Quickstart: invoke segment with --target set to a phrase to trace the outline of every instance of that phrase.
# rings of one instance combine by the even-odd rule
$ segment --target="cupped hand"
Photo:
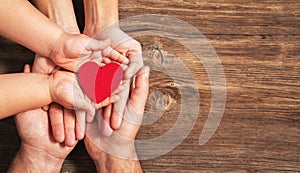
[[[108,57],[114,60],[124,64],[128,63],[128,59],[110,47],[110,40],[99,41],[82,34],[73,34],[64,33],[57,41],[53,48],[49,57],[55,64],[63,68],[74,72],[85,62],[89,60],[99,58],[100,63],[102,56]]]
[[[71,147],[63,144],[57,143],[54,139],[52,132],[51,134],[50,123],[48,117],[48,113],[40,108],[39,109],[27,111],[19,114],[15,116],[15,120],[18,132],[21,139],[21,146],[24,148],[36,151],[40,151],[58,160],[64,160],[69,153],[70,153],[74,146],[77,142]],[[64,120],[67,121],[75,121],[75,117],[69,117]]]
[[[85,113],[83,116],[80,112],[75,115],[75,111],[65,108],[60,105],[56,103],[52,103],[43,107],[43,110],[48,111],[49,120],[50,120],[52,134],[55,141],[61,143],[63,143],[68,146],[74,146],[77,142],[77,140],[83,139],[85,131],[85,122],[86,124],[85,117]],[[36,54],[32,68],[32,72],[36,73],[40,73],[49,75],[58,70],[60,68],[54,64],[50,59]],[[28,67],[27,72],[30,72],[30,67]],[[74,118],[76,115],[76,119]]]
[[[64,160],[67,156],[72,150],[77,142],[77,140],[70,146],[63,144],[57,143],[54,138],[50,124],[48,113],[41,108],[32,110],[17,114],[15,117],[15,121],[16,125],[21,141],[21,146],[19,151],[16,157],[22,158],[22,162],[26,160],[31,162],[24,165],[23,170],[30,170],[38,172],[59,172],[61,166]],[[65,116],[64,121],[70,123],[75,123],[75,116]],[[10,170],[12,172],[19,171],[17,167],[12,166]],[[26,64],[24,72],[30,72],[30,67]]]
[[[110,135],[112,131],[117,129],[120,127],[123,117],[124,110],[128,99],[130,84],[129,80],[138,72],[143,65],[142,50],[140,43],[136,41],[136,40],[129,36],[117,27],[110,27],[103,33],[110,33],[115,35],[110,37],[112,43],[112,47],[121,54],[127,57],[129,60],[128,68],[124,71],[124,76],[127,81],[124,81],[124,91],[119,94],[120,98],[119,102],[114,103],[114,105],[106,108],[103,115],[104,121],[108,126],[104,132],[105,135]]]
[[[114,156],[119,158],[136,159],[134,147],[134,140],[139,129],[143,118],[145,104],[147,99],[149,87],[149,68],[144,66],[139,72],[136,77],[135,83],[132,85],[133,89],[131,92],[130,98],[126,105],[124,113],[124,119],[119,129],[114,131],[111,136],[105,136],[101,133],[102,126],[104,125],[101,113],[99,113],[98,117],[91,124],[87,124],[86,131],[86,135],[84,139],[85,145],[89,154],[93,160],[101,160],[101,153],[107,153]]]
[[[93,115],[95,114],[95,108],[92,103],[91,103],[87,97],[85,97],[76,79],[76,75],[74,73],[63,71],[57,71],[53,73],[52,73],[50,77],[49,88],[51,99],[52,101],[60,104],[66,108],[71,109],[82,110],[87,111],[88,114]]]

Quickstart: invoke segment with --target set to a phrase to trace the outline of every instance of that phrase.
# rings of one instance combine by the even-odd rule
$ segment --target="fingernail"
[[[145,68],[144,76],[145,78],[149,78],[150,70],[150,69],[147,65]]]
[[[86,119],[87,122],[90,123],[93,121],[94,117],[91,115],[89,113]]]
[[[129,59],[128,58],[124,56],[126,58],[124,64],[128,64],[129,63]]]
[[[133,76],[133,72],[127,72],[126,70],[125,74],[124,78],[126,79],[124,80],[128,80]]]

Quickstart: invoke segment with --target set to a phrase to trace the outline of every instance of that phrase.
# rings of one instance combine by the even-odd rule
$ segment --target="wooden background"
[[[120,0],[120,19],[141,14],[164,14],[183,20],[194,26],[206,36],[218,54],[223,66],[227,84],[227,96],[226,107],[222,121],[213,137],[203,146],[198,146],[198,140],[208,115],[211,102],[211,95],[210,82],[203,66],[191,52],[183,46],[169,39],[160,37],[142,36],[135,38],[140,41],[145,51],[151,51],[145,56],[146,63],[153,61],[155,65],[162,65],[154,59],[168,59],[171,54],[184,62],[195,77],[201,99],[199,116],[193,129],[185,140],[173,150],[162,156],[152,159],[140,161],[145,172],[268,172],[300,172],[300,0],[294,0],[204,0]],[[153,124],[142,127],[138,135],[138,139],[150,139],[161,135],[171,128],[178,116],[181,103],[181,97],[178,85],[186,85],[185,81],[179,84],[171,78],[158,71],[152,71],[150,94],[147,105],[147,113],[160,115],[164,112],[162,117]],[[31,63],[34,54],[28,50],[2,37],[0,37],[0,73],[20,72],[24,63]],[[0,121],[0,173],[5,171],[18,149],[19,141],[12,117]],[[84,145],[80,142],[64,163],[62,172],[95,172],[95,169],[85,150]],[[178,71],[172,71],[179,76],[179,81],[184,81],[185,77]],[[170,66],[173,61],[165,61]],[[78,13],[83,9],[76,8]]]

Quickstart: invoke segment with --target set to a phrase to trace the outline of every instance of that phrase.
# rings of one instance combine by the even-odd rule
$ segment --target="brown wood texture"
[[[190,103],[182,103],[181,99],[180,86],[190,86],[193,82],[186,78],[181,66],[177,64],[173,57],[182,61],[195,78],[197,89],[201,97],[199,114],[193,129],[181,144],[166,154],[156,158],[141,161],[144,172],[300,172],[300,0],[268,0],[264,1],[252,0],[208,0],[204,1],[190,0],[125,0],[120,2],[120,18],[124,19],[131,16],[146,14],[155,14],[168,15],[185,21],[194,26],[205,35],[216,51],[223,66],[226,79],[226,85],[227,97],[225,110],[221,123],[212,138],[203,146],[198,145],[199,137],[207,119],[211,103],[212,93],[208,76],[203,65],[189,49],[171,39],[146,35],[135,37],[142,45],[145,52],[145,63],[151,67],[171,67],[170,72],[176,76],[176,80],[158,70],[151,71],[150,80],[150,94],[146,108],[147,115],[159,120],[151,124],[142,126],[137,138],[143,140],[155,138],[165,133],[173,126],[179,115],[181,105]],[[0,38],[0,73],[20,72],[24,64],[32,62],[34,54],[28,50],[6,39]],[[18,149],[19,141],[12,117],[0,121],[0,172],[5,171]],[[62,172],[96,172],[93,164],[85,150],[84,145],[80,142],[64,163]],[[177,27],[173,28],[181,32],[185,32],[185,28]],[[137,31],[131,31],[129,27],[127,32],[132,33]],[[193,107],[189,107],[190,111],[195,111]],[[191,39],[191,44],[198,44],[194,43]]]

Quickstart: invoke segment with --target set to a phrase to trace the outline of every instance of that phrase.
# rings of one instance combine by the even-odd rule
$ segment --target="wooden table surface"
[[[142,45],[145,52],[145,63],[154,69],[151,73],[151,83],[150,94],[147,104],[146,115],[160,120],[148,125],[143,125],[138,135],[138,139],[149,140],[164,134],[171,128],[177,119],[183,105],[187,105],[191,113],[197,112],[187,98],[182,99],[183,94],[180,88],[189,86],[193,81],[186,80],[187,74],[183,72],[178,60],[183,63],[194,77],[196,89],[201,97],[199,114],[191,131],[181,144],[162,156],[141,161],[144,172],[274,172],[300,172],[300,0],[267,0],[263,1],[255,0],[208,0],[204,1],[190,0],[120,0],[120,18],[124,19],[132,16],[146,14],[154,14],[167,15],[184,21],[200,30],[215,49],[223,66],[226,82],[226,91],[227,95],[225,109],[221,122],[212,138],[204,145],[198,145],[199,138],[209,114],[212,100],[212,89],[208,74],[201,61],[185,46],[167,37],[144,35],[135,37]],[[34,54],[28,50],[2,37],[0,41],[0,73],[20,72],[25,63],[32,63]],[[19,140],[12,117],[0,121],[0,172],[5,172],[19,147]],[[62,172],[96,172],[93,164],[85,150],[83,143],[79,142],[77,146],[64,162]],[[175,26],[174,30],[183,33],[187,31],[185,27]],[[165,73],[168,69],[160,70],[171,67],[168,73],[176,75],[176,79]],[[191,44],[195,43],[192,38],[194,33],[190,33]],[[136,32],[128,27],[128,33]]]

